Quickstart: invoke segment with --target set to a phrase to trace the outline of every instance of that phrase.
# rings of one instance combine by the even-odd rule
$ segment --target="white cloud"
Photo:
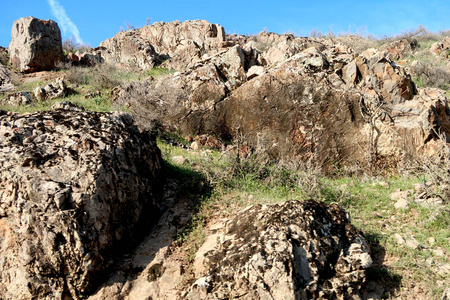
[[[80,36],[79,31],[77,27],[70,19],[67,14],[65,10],[60,4],[57,0],[47,0],[47,1],[51,8],[53,14],[56,18],[58,23],[61,27],[64,35],[68,35],[66,34],[69,33],[74,37],[76,42],[79,43],[83,43],[83,42]]]

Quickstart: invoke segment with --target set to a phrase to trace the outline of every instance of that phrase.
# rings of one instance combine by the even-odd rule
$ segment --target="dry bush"
[[[419,25],[418,27],[414,29],[406,30],[400,34],[392,36],[384,36],[379,40],[383,43],[388,43],[405,39],[410,40],[415,40],[420,43],[422,43],[427,42],[432,40],[436,41],[441,39],[443,38],[441,34],[430,31],[426,29],[423,25]]]
[[[70,83],[82,85],[90,85],[97,89],[110,89],[117,86],[125,83],[128,76],[126,71],[120,70],[110,65],[106,64],[98,64],[92,67],[82,67],[74,66],[67,64],[62,67],[66,75],[66,78]]]
[[[159,128],[164,125],[164,119],[167,117],[176,117],[183,112],[183,103],[187,98],[186,92],[179,88],[175,87],[169,79],[162,79],[156,83],[149,81],[134,82],[124,88],[115,104],[128,107],[138,125],[143,129],[154,130]]]
[[[426,157],[422,165],[419,169],[418,173],[423,175],[426,180],[427,178],[431,188],[428,192],[429,196],[439,197],[446,201],[450,198],[450,148],[447,139],[444,135],[440,135],[440,148],[437,154],[431,157]]]
[[[446,71],[445,67],[436,66],[431,62],[423,61],[419,61],[410,68],[415,75],[416,79],[416,84],[420,87],[434,87],[439,88],[447,91],[450,87],[450,73]]]
[[[370,48],[376,48],[378,47],[380,43],[375,39],[371,37],[365,37],[354,35],[342,35],[342,34],[337,37],[333,39],[334,42],[343,44],[353,49],[357,53],[361,53],[366,50]]]
[[[63,45],[63,50],[65,54],[78,52],[82,53],[90,51],[92,48],[91,46],[87,44],[79,43],[76,41],[75,37],[70,38],[72,39],[67,39],[63,42],[62,47]]]

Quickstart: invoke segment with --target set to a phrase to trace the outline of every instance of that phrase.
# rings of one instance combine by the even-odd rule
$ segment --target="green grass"
[[[87,110],[92,111],[104,112],[111,111],[119,109],[113,106],[110,100],[107,95],[108,90],[103,89],[102,96],[91,99],[85,99],[84,94],[78,94],[70,95],[66,97],[43,101],[38,101],[29,105],[20,106],[4,105],[0,105],[0,110],[4,110],[9,111],[16,112],[21,114],[26,113],[32,113],[40,111],[46,111],[51,109],[51,108],[56,102],[69,101],[77,105],[82,106]],[[127,110],[124,108],[118,108],[121,110]]]
[[[169,68],[155,67],[151,69],[146,71],[145,70],[145,74],[149,76],[153,76],[156,79],[164,76],[169,75],[176,72],[176,70]]]

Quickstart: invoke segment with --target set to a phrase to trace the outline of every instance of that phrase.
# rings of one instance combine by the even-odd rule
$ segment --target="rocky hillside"
[[[309,38],[296,38],[291,35],[280,35],[264,32],[255,37],[228,36],[226,46],[208,51],[208,47],[200,46],[204,53],[201,59],[191,53],[179,52],[184,58],[186,70],[153,82],[125,87],[116,101],[129,107],[139,119],[142,115],[142,125],[149,125],[149,117],[156,123],[187,136],[206,134],[217,137],[223,141],[235,141],[242,136],[252,151],[266,154],[275,159],[306,161],[313,158],[315,163],[325,167],[331,163],[349,164],[373,164],[377,161],[385,161],[392,167],[400,167],[410,160],[435,153],[438,135],[449,135],[448,119],[449,113],[445,92],[438,89],[418,88],[408,71],[397,59],[413,51],[402,43],[386,45],[386,49],[369,49],[359,54],[343,43],[334,44],[332,40]],[[113,39],[122,39],[127,36],[122,33]],[[163,64],[170,65],[170,58]],[[174,26],[167,24],[158,24],[159,26]]]
[[[14,22],[9,49],[0,47],[0,299],[225,299],[313,299],[450,298],[450,287],[445,279],[450,274],[449,211],[450,113],[448,102],[450,82],[449,37],[441,36],[425,43],[423,34],[380,42],[359,37],[302,37],[264,32],[254,36],[226,35],[224,27],[201,20],[155,24],[119,33],[86,52],[64,52],[57,23],[28,17]],[[62,98],[98,111],[124,110],[130,112],[91,112]],[[397,174],[398,178],[380,179],[379,174]]]

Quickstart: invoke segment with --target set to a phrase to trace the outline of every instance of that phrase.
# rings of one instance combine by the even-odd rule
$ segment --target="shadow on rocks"
[[[160,192],[159,190],[161,217],[150,227],[140,229],[146,235],[141,235],[142,239],[125,253],[117,263],[115,268],[88,299],[114,299],[128,294],[134,282],[144,275],[150,283],[163,274],[165,269],[164,260],[171,252],[171,247],[181,233],[185,233],[201,205],[202,201],[209,198],[212,190],[206,179],[199,173],[186,168],[163,161],[163,177],[160,182]]]
[[[364,299],[384,299],[393,297],[401,287],[402,276],[392,271],[389,266],[384,264],[386,253],[386,249],[379,243],[382,238],[380,234],[372,232],[365,232],[365,237],[370,244],[372,254],[373,264],[367,271],[367,286],[366,291],[364,294]]]

